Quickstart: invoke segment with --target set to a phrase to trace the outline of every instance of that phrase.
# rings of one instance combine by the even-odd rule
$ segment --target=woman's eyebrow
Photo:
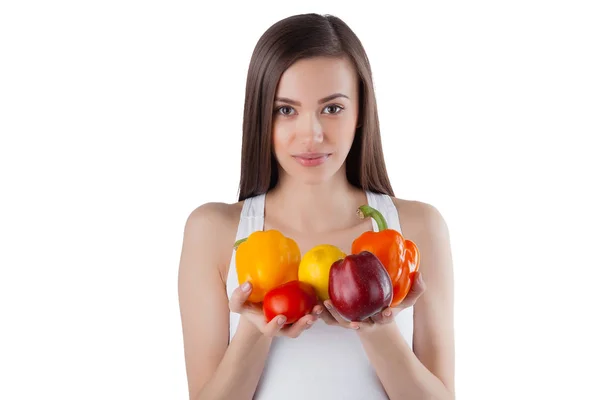
[[[346,95],[341,93],[335,93],[319,100],[318,103],[321,104],[332,100],[339,97],[343,97],[348,99],[350,98]],[[301,106],[301,103],[297,101],[288,98],[282,97],[277,97],[276,96],[275,101],[288,103],[293,105],[300,106]]]

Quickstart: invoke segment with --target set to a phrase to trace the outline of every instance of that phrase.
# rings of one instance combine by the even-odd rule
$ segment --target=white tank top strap
[[[375,193],[367,190],[366,194],[370,206],[378,210],[384,217],[387,223],[388,228],[396,230],[402,234],[401,226],[397,209],[391,197],[386,194]],[[377,231],[377,223],[373,218],[373,229]]]
[[[265,194],[260,194],[253,197],[248,198],[244,203],[241,217],[245,218],[264,218],[264,214]]]
[[[240,239],[248,237],[253,232],[259,230],[263,230],[264,224],[264,212],[265,194],[261,194],[256,196],[245,199],[243,203],[240,219],[236,236],[236,241]]]

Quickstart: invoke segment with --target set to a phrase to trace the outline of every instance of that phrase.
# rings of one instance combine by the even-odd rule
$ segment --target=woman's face
[[[311,184],[321,183],[331,178],[345,165],[345,160],[354,138],[359,111],[359,93],[358,78],[352,64],[345,58],[317,57],[298,61],[285,71],[280,80],[275,97],[273,119],[273,144],[275,156],[281,167],[280,172],[303,182]]]

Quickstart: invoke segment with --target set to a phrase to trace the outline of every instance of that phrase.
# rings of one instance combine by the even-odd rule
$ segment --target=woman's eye
[[[343,109],[339,106],[335,105],[330,105],[325,108],[326,112],[327,111],[326,113],[331,114],[336,114]]]
[[[281,114],[286,115],[284,116],[291,115],[293,111],[294,110],[290,107],[286,106],[281,106],[277,111]]]

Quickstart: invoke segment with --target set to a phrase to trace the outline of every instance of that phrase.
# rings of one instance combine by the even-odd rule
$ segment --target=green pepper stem
[[[357,215],[362,219],[369,217],[373,218],[376,222],[378,227],[378,231],[382,231],[388,228],[387,223],[384,217],[379,211],[372,207],[368,205],[361,205],[357,211]]]
[[[237,250],[237,249],[241,243],[245,242],[248,238],[244,238],[237,240],[234,244],[234,249]]]

